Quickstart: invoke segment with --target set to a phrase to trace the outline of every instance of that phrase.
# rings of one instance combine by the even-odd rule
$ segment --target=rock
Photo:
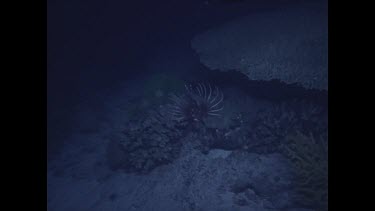
[[[191,43],[192,48],[198,53],[201,63],[213,70],[225,71],[234,70],[238,71],[242,73],[252,80],[259,80],[268,81],[276,79],[289,84],[297,84],[308,89],[328,90],[328,43],[327,10],[325,6],[306,6],[283,8],[266,12],[262,11],[251,15],[234,20],[223,25],[209,30],[194,37]]]

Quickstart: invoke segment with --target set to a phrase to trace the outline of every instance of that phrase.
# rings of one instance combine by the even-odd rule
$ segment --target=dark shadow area
[[[287,84],[277,80],[265,81],[261,81],[249,80],[247,76],[239,72],[234,70],[230,71],[225,71],[210,70],[206,68],[202,67],[200,69],[193,72],[196,74],[196,78],[202,82],[203,81],[210,82],[218,85],[222,87],[235,87],[240,89],[244,92],[253,97],[265,100],[277,102],[292,100],[305,100],[313,102],[324,107],[328,107],[328,92],[320,90],[307,89],[297,84]]]

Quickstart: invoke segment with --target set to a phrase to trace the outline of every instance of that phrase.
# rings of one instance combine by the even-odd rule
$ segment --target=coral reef
[[[120,134],[118,134],[112,138],[112,142],[118,143],[115,145],[121,149],[116,150],[120,152],[117,158],[110,159],[117,163],[117,168],[120,168],[130,172],[145,173],[149,172],[159,165],[170,163],[172,161],[178,156],[181,145],[179,141],[182,134],[176,127],[176,126],[172,121],[168,121],[160,111],[153,111],[148,114],[148,117],[135,121],[130,121],[126,129]],[[113,156],[110,152],[108,156]]]
[[[211,29],[196,36],[191,43],[192,47],[198,54],[202,63],[210,69],[224,71],[236,70],[242,73],[252,80],[261,80],[266,81],[275,80],[279,80],[288,84],[298,84],[303,87],[309,89],[328,90],[328,38],[327,15],[325,6],[311,7],[305,7],[293,8],[293,7],[270,11],[266,13],[261,12],[242,17],[215,28]]]
[[[156,106],[149,106],[149,112],[143,112],[137,115],[127,123],[126,129],[120,134],[116,134],[112,136],[112,140],[108,146],[107,158],[113,169],[123,169],[129,172],[148,173],[156,167],[160,165],[172,162],[178,155],[181,147],[181,143],[180,139],[184,136],[187,141],[196,141],[198,148],[203,152],[207,151],[213,140],[214,129],[205,126],[204,120],[211,116],[213,117],[221,115],[219,113],[223,108],[222,104],[224,97],[217,87],[211,87],[211,85],[198,84],[197,86],[186,85],[184,94],[178,95],[171,95],[172,103]]]
[[[310,132],[315,136],[322,134],[327,134],[327,112],[321,107],[305,101],[293,101],[289,102],[286,102],[273,106],[269,109],[258,112],[257,119],[252,126],[251,136],[251,141],[248,147],[251,150],[259,150],[262,152],[276,152],[281,143],[287,135],[295,131]]]
[[[211,128],[209,129],[211,137],[210,138],[209,147],[215,149],[233,150],[246,149],[248,144],[250,135],[250,131],[248,125],[247,114],[242,112],[238,112],[237,114],[232,117],[227,127],[223,128]]]
[[[306,135],[299,131],[287,135],[284,142],[281,147],[281,151],[286,157],[290,159],[293,164],[294,170],[297,178],[294,181],[296,187],[296,191],[298,195],[298,201],[301,205],[306,206],[320,210],[327,210],[328,194],[328,145],[327,140],[322,137],[317,139],[312,135]]]

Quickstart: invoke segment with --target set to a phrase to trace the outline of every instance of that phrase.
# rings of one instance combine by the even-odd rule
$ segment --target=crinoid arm
[[[175,94],[170,95],[171,104],[168,105],[169,112],[173,117],[174,120],[181,121],[187,120],[188,121],[200,121],[209,116],[221,116],[220,112],[224,109],[223,104],[224,96],[217,86],[212,87],[211,84],[199,83],[195,85],[189,84],[185,84],[185,92],[179,95]]]

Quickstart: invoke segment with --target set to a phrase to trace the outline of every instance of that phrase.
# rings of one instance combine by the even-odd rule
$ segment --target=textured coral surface
[[[201,62],[210,69],[224,71],[235,70],[244,74],[249,78],[253,80],[263,80],[267,81],[275,79],[290,84],[298,84],[309,89],[328,90],[328,39],[327,12],[326,8],[312,6],[312,7],[281,8],[276,10],[264,12],[260,12],[244,17],[239,18],[217,27],[214,27],[196,36],[191,43],[192,48],[198,53]]]
[[[226,210],[321,210],[325,188],[320,185],[324,178],[324,174],[314,174],[314,178],[304,186],[301,182],[305,181],[311,166],[324,172],[325,159],[315,163],[309,163],[313,157],[308,157],[311,153],[319,156],[317,146],[302,145],[294,150],[295,144],[310,140],[311,136],[293,136],[293,131],[299,130],[320,133],[324,130],[324,113],[319,106],[301,101],[277,102],[267,102],[247,96],[236,89],[220,87],[223,95],[227,96],[223,102],[224,109],[220,111],[220,116],[215,116],[191,127],[185,124],[181,124],[168,114],[168,101],[163,104],[154,103],[142,108],[144,112],[138,115],[133,115],[133,107],[144,100],[141,96],[133,96],[138,87],[139,82],[132,86],[128,84],[110,95],[97,96],[94,102],[104,102],[100,110],[96,104],[94,110],[91,103],[83,103],[77,110],[77,125],[71,133],[61,154],[48,164],[48,210],[54,211],[67,210]],[[305,155],[302,162],[294,162],[295,155],[299,155],[302,151]],[[292,150],[286,153],[281,146],[285,146]],[[322,129],[316,126],[316,122],[320,123]],[[308,194],[314,194],[312,199]]]

